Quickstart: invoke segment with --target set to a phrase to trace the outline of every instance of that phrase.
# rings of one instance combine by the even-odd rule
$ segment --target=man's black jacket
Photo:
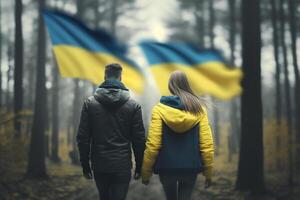
[[[136,167],[136,172],[140,172],[142,163],[145,144],[145,133],[143,124],[141,108],[139,104],[132,99],[131,99],[128,91],[122,83],[116,80],[107,80],[97,88],[94,95],[86,99],[83,106],[81,116],[77,137],[77,142],[80,154],[80,160],[83,168],[89,167],[90,160],[92,164],[92,169],[101,172],[127,172],[132,168],[131,145],[134,152]]]

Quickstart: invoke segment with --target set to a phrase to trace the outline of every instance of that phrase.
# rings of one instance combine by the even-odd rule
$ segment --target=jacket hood
[[[195,115],[191,113],[184,110],[184,107],[180,100],[178,96],[163,96],[160,101],[160,103],[156,105],[156,108],[158,112],[162,118],[165,124],[175,132],[178,133],[182,133],[194,127],[200,120],[200,115]]]
[[[102,83],[96,90],[94,94],[95,99],[100,103],[108,107],[118,107],[122,105],[128,101],[130,97],[130,95],[128,89],[119,81],[111,79],[112,80],[107,80]]]

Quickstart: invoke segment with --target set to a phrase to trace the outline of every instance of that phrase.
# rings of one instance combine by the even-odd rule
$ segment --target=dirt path
[[[140,180],[132,180],[130,184],[129,191],[127,196],[127,200],[142,200],[140,199],[147,200],[163,200],[164,198],[163,192],[157,176],[154,176],[150,183],[147,187],[142,184]],[[78,192],[70,197],[69,200],[98,200],[98,192],[94,183],[95,182],[90,181],[92,182],[83,190]]]
[[[94,183],[92,181],[87,188],[81,191],[75,193],[69,198],[67,199],[72,200],[96,200],[100,197],[98,197],[98,192]]]
[[[213,199],[211,200],[232,199],[243,199],[237,193],[233,191],[233,185],[231,181],[227,179],[223,178],[218,178],[211,189],[204,189],[203,184],[204,180],[199,175],[193,194],[193,200],[202,200],[200,199],[208,200]],[[141,182],[141,180],[132,180],[130,184],[128,195],[126,200],[163,200],[165,199],[161,184],[160,184],[158,176],[154,175],[151,180],[150,184],[148,186],[144,186]],[[84,190],[73,195],[70,199],[75,200],[83,200],[81,199],[90,200],[98,200],[98,193],[94,183],[92,181],[88,187]]]
[[[194,191],[192,196],[192,200],[276,200],[280,199],[285,200],[298,200],[300,195],[300,190],[299,186],[295,188],[293,194],[290,194],[288,190],[284,190],[283,188],[278,189],[274,188],[267,189],[266,193],[258,196],[250,194],[249,192],[239,192],[234,189],[235,180],[233,175],[227,174],[218,174],[215,178],[212,186],[208,189],[204,189],[204,180],[203,176],[199,175],[196,183]],[[148,186],[144,186],[141,182],[141,180],[132,180],[130,184],[128,195],[126,200],[165,200],[164,194],[158,176],[153,176]],[[98,193],[96,188],[94,182],[91,181],[86,189],[77,192],[68,200],[98,200]]]
[[[140,199],[147,200],[163,200],[164,198],[163,190],[162,189],[158,176],[156,176],[154,175],[151,180],[150,184],[148,186],[144,186],[141,182],[141,180],[135,181],[137,180],[132,180],[130,186],[129,191],[127,196],[127,200],[142,200]]]

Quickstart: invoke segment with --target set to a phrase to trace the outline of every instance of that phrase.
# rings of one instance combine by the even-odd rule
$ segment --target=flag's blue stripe
[[[219,51],[210,49],[200,49],[190,44],[184,43],[176,43],[178,42],[170,43],[166,43],[150,42],[141,42],[140,45],[142,49],[145,54],[150,66],[165,63],[175,63],[182,64],[190,66],[194,66],[208,62],[214,62],[212,61],[220,62],[224,62],[224,59]]]
[[[95,34],[84,26],[78,21],[71,18],[67,15],[55,11],[44,11],[45,20],[48,28],[53,45],[68,45],[80,47],[92,51],[99,52],[107,52],[108,50],[100,43],[99,39],[101,39],[101,43],[104,40],[103,35],[98,35],[95,38]]]
[[[95,30],[91,30],[86,26],[79,20],[72,16],[62,12],[54,10],[43,10],[44,17],[50,36],[53,45],[66,45],[78,47],[92,52],[105,53],[111,54],[119,58],[133,66],[133,67],[138,68],[136,64],[125,56],[127,49],[125,45],[118,43],[116,39],[103,30],[99,29]]]

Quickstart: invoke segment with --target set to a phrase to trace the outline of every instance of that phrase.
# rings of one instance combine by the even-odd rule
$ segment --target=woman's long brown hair
[[[171,93],[179,97],[181,101],[184,106],[185,110],[194,114],[197,115],[204,112],[203,107],[204,103],[202,99],[194,93],[192,89],[191,88],[186,75],[184,72],[178,70],[173,72],[172,73],[169,80],[168,86]]]

